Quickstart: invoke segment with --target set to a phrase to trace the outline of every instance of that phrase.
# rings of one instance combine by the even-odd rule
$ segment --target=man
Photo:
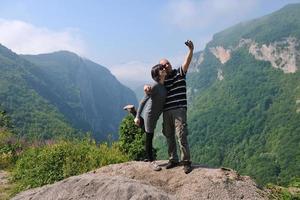
[[[172,69],[172,65],[170,63],[167,59],[161,59],[159,63],[163,65],[166,69],[168,74],[164,84],[167,90],[167,96],[164,107],[163,116],[163,133],[167,139],[168,149],[169,161],[166,167],[168,169],[175,167],[179,164],[179,159],[177,153],[175,135],[177,136],[181,154],[181,160],[184,166],[184,172],[187,174],[191,172],[192,170],[190,158],[190,152],[188,143],[187,138],[188,133],[187,126],[187,108],[186,85],[186,74],[188,70],[193,54],[194,46],[191,40],[184,42],[189,49],[189,51],[181,67],[177,69]],[[144,90],[146,93],[151,92],[151,88],[149,85],[145,85]]]

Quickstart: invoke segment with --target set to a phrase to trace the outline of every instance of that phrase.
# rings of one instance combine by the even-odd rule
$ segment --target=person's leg
[[[146,132],[146,145],[145,150],[146,148],[146,153],[148,160],[150,163],[151,168],[155,171],[160,171],[161,169],[161,168],[155,161],[153,155],[153,147],[152,143],[154,134],[153,132]]]
[[[176,134],[180,148],[181,156],[181,162],[182,160],[185,167],[184,169],[186,173],[189,173],[191,171],[190,152],[187,137],[188,133],[187,124],[186,118],[187,120],[186,109],[181,108],[179,109],[174,110],[175,120],[175,124]]]
[[[152,142],[154,133],[146,132],[146,140],[145,145],[146,157],[151,163],[154,160],[153,155],[153,147]]]
[[[172,110],[168,110],[170,111],[165,111],[163,114],[163,129],[162,131],[167,140],[168,147],[168,151],[169,161],[174,163],[178,163],[178,158],[176,144],[175,134],[174,119],[172,114]]]

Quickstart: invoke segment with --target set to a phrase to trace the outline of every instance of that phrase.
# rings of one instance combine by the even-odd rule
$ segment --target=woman
[[[146,155],[146,160],[150,162],[153,170],[158,171],[162,168],[154,161],[152,149],[152,143],[154,132],[156,125],[158,119],[163,110],[164,105],[167,93],[167,91],[164,86],[165,78],[167,74],[164,66],[160,64],[153,66],[151,73],[152,77],[156,82],[152,87],[151,94],[146,94],[141,101],[138,109],[137,114],[134,120],[136,125],[141,125],[143,121],[146,134],[146,141],[145,145]]]

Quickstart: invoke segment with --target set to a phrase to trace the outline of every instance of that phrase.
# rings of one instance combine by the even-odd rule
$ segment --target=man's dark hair
[[[155,80],[157,82],[159,82],[160,78],[159,80],[159,70],[161,70],[164,66],[162,64],[158,64],[154,66],[153,66],[151,71],[151,75],[154,81]]]

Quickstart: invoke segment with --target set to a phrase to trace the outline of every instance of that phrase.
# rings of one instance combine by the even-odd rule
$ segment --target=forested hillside
[[[109,134],[115,139],[117,139],[117,133],[119,124],[125,113],[122,109],[125,104],[138,104],[134,92],[124,86],[112,75],[108,69],[89,60],[80,57],[73,53],[65,51],[62,51],[49,54],[31,55],[21,56],[38,66],[31,72],[42,79],[45,83],[44,85],[36,84],[34,80],[30,82],[31,86],[42,96],[58,108],[71,123],[75,128],[93,132],[93,136],[98,140],[106,139]]]
[[[63,136],[77,135],[81,132],[85,132],[89,131],[93,133],[93,137],[97,140],[117,139],[118,126],[125,113],[122,109],[125,104],[138,104],[134,92],[122,85],[106,68],[86,59],[80,57],[73,53],[64,51],[33,56],[29,55],[17,55],[10,50],[0,45],[0,103],[2,107],[12,119],[12,123],[17,134],[29,138],[41,139],[43,140]]]
[[[55,106],[50,104],[46,99],[42,97],[29,85],[27,80],[35,80],[38,84],[42,85],[44,84],[43,80],[33,75],[30,71],[35,68],[35,66],[17,55],[5,47],[0,45],[0,103],[2,108],[10,117],[14,132],[20,136],[26,136],[27,138],[46,139],[64,136],[70,136],[76,131],[66,121],[65,117],[61,114]]]

